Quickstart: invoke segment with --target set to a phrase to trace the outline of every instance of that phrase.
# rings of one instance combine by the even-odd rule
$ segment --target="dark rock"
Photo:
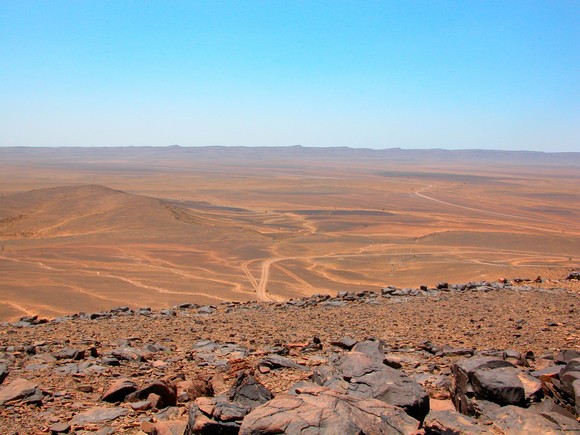
[[[444,411],[430,411],[424,421],[423,426],[426,435],[451,435],[474,434],[496,434],[491,429],[478,424],[478,420],[455,411],[449,410]]]
[[[8,375],[9,373],[8,369],[6,364],[0,364],[0,385],[2,384]]]
[[[228,396],[229,400],[243,405],[251,409],[253,409],[265,403],[273,398],[272,393],[263,385],[252,376],[246,372],[239,372],[236,381],[229,391]]]
[[[187,426],[184,435],[203,434],[211,435],[216,434],[238,434],[243,418],[250,412],[250,408],[230,401],[224,396],[220,396],[212,398],[201,397],[195,400],[194,404],[190,407]]]
[[[71,348],[67,348],[59,351],[53,354],[53,356],[57,359],[65,359],[80,360],[84,359],[85,355],[85,351],[83,350],[75,349]]]
[[[359,352],[364,354],[378,361],[383,361],[384,357],[384,350],[382,342],[379,340],[369,340],[365,341],[359,342],[351,349],[355,352]]]
[[[383,364],[382,359],[378,359],[378,353],[376,349],[369,351],[370,355],[354,351],[332,357],[329,365],[317,368],[312,376],[312,380],[319,385],[335,390],[341,393],[361,398],[375,398],[392,405],[402,407],[409,415],[421,421],[429,411],[429,397],[424,388],[401,371],[394,369]],[[360,347],[364,350],[373,349],[368,347]]]
[[[67,423],[60,422],[52,425],[51,425],[49,429],[52,434],[64,433],[68,433],[70,430],[70,425]]]
[[[212,314],[217,310],[213,307],[209,306],[203,306],[197,309],[198,314],[202,314],[207,315]]]
[[[470,358],[466,358],[459,360],[453,365],[452,370],[455,378],[455,382],[458,388],[464,391],[468,390],[468,386],[475,371],[481,369],[491,369],[503,367],[514,367],[511,363],[495,357],[474,357]]]
[[[429,353],[434,354],[438,353],[439,352],[439,348],[429,341],[423,341],[419,346],[418,345],[419,349],[424,350]]]
[[[560,373],[560,377],[562,377],[565,373],[575,371],[580,371],[580,358],[574,358],[576,359],[571,359],[562,370]]]
[[[574,394],[575,406],[575,411],[577,416],[580,416],[580,380],[575,380],[572,385]]]
[[[108,402],[122,402],[126,396],[136,391],[137,391],[137,385],[132,381],[126,378],[122,378],[117,380],[112,383],[102,395],[100,400]]]
[[[566,364],[572,360],[573,359],[580,358],[580,352],[579,352],[575,350],[567,349],[569,350],[561,350],[554,358],[554,362],[557,364]]]
[[[540,379],[545,378],[558,378],[564,366],[560,365],[553,365],[555,366],[550,366],[543,369],[537,370],[530,372],[531,375],[535,377]]]
[[[40,394],[42,398],[42,394],[38,388],[37,384],[26,379],[22,378],[17,378],[0,389],[0,406],[18,400],[24,400],[28,398],[36,397]]]
[[[518,376],[518,370],[510,367],[503,367],[492,369],[479,369],[473,373],[472,380],[473,389],[477,397],[483,399],[492,401],[501,405],[519,405],[523,404],[525,397],[524,387]]]
[[[119,407],[112,408],[104,407],[95,407],[82,412],[75,415],[71,421],[71,425],[80,425],[86,423],[98,423],[111,421],[116,419],[127,414],[127,410],[123,408]]]
[[[145,387],[126,396],[125,400],[129,402],[134,402],[146,400],[151,393],[156,394],[161,398],[158,402],[157,407],[158,409],[170,406],[175,406],[177,402],[177,392],[175,386],[162,381],[157,380],[149,383]]]
[[[289,368],[303,370],[309,370],[305,367],[296,363],[290,359],[276,354],[267,355],[267,356],[258,362],[258,366],[263,366],[267,367],[271,369],[284,368]]]
[[[455,348],[448,345],[444,345],[437,353],[437,355],[442,356],[473,356],[474,354],[474,350],[472,349],[460,348]]]
[[[573,271],[569,273],[566,278],[568,280],[580,280],[580,271]]]
[[[104,365],[115,366],[120,366],[120,360],[114,357],[104,357],[101,359],[101,363]]]
[[[251,434],[312,433],[326,433],[350,435],[381,433],[412,433],[418,430],[419,422],[407,415],[398,408],[375,399],[357,398],[341,394],[336,391],[312,385],[298,390],[296,395],[280,395],[264,405],[257,408],[245,417],[241,427],[240,434],[247,435]]]

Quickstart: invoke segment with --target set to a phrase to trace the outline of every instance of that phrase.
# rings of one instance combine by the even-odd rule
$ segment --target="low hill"
[[[175,224],[179,210],[158,199],[130,194],[100,185],[84,185],[40,189],[0,197],[0,238],[11,239],[49,238],[53,237],[76,236],[99,233],[123,232],[147,229],[148,232],[156,232]]]

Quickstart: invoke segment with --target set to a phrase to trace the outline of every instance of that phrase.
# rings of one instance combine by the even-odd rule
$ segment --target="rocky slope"
[[[225,303],[217,307],[185,304],[158,311],[120,307],[107,312],[78,314],[50,320],[30,317],[0,326],[0,427],[3,434],[62,433],[146,433],[150,434],[213,433],[376,433],[579,433],[580,397],[580,284],[573,272],[568,279],[539,282],[519,279],[451,285],[443,282],[432,288],[410,289],[385,288],[378,292],[340,293],[335,297],[319,296],[279,303]]]

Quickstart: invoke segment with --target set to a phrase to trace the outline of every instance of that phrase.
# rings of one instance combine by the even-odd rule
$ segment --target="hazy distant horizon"
[[[128,2],[106,0],[94,2],[3,0],[0,9],[0,146],[158,146],[174,142],[187,146],[277,146],[296,143],[311,147],[345,146],[378,149],[398,147],[406,149],[481,149],[580,152],[580,26],[580,2],[523,1],[421,2],[336,2],[328,0],[313,2],[229,1],[225,0]]]
[[[554,154],[580,154],[580,151],[549,151],[518,149],[503,149],[481,148],[412,148],[394,147],[376,148],[360,146],[356,147],[352,146],[306,146],[297,144],[291,145],[196,145],[190,146],[174,144],[170,145],[104,145],[100,146],[96,145],[92,146],[73,145],[67,146],[54,146],[50,145],[40,146],[14,146],[8,145],[6,146],[0,145],[0,148],[79,148],[87,149],[96,148],[217,148],[246,148],[250,149],[267,148],[291,148],[298,147],[306,149],[345,149],[360,150],[383,151],[392,151],[396,150],[407,151],[458,151],[462,152],[466,151],[481,152],[512,152]]]

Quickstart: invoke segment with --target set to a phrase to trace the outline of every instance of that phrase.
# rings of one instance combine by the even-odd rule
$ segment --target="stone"
[[[151,403],[148,399],[143,401],[133,402],[129,402],[129,405],[133,410],[138,411],[143,411],[147,410],[151,408]]]
[[[424,420],[423,427],[427,435],[451,435],[474,434],[496,434],[491,429],[479,424],[477,419],[462,414],[453,410],[435,411],[431,410]]]
[[[298,395],[280,395],[249,413],[243,420],[240,431],[241,435],[259,434],[306,433],[355,435],[366,433],[412,433],[417,431],[420,423],[398,408],[375,399],[357,398],[315,385],[298,389]]]
[[[331,341],[330,344],[347,350],[351,350],[353,346],[357,345],[357,340],[351,339],[353,338],[344,337],[339,340]]]
[[[179,420],[172,420],[170,421],[163,421],[155,423],[154,426],[155,435],[181,435],[185,432],[187,422]]]
[[[509,405],[491,412],[489,416],[493,422],[492,427],[502,433],[514,435],[544,434],[542,435],[561,434],[562,432],[557,424],[530,410],[513,405]]]
[[[251,409],[252,409],[267,402],[273,398],[272,393],[263,385],[252,376],[245,372],[239,372],[235,382],[228,393],[229,400],[239,403]]]
[[[580,358],[580,352],[575,350],[569,349],[565,349],[567,350],[561,350],[554,358],[554,362],[558,364],[566,364],[573,359],[578,358]]]
[[[8,375],[9,373],[8,369],[6,364],[0,364],[0,385],[2,384]]]
[[[575,411],[577,416],[580,416],[580,380],[575,380],[572,385],[574,394],[575,406]]]
[[[62,359],[80,360],[84,359],[85,355],[85,351],[83,350],[76,349],[70,348],[66,348],[54,353],[53,355],[57,360]]]
[[[307,370],[309,369],[296,363],[290,359],[276,354],[267,355],[267,356],[258,362],[258,366],[263,366],[267,367],[271,369],[284,368],[289,368],[301,370]]]
[[[465,358],[457,361],[452,367],[452,371],[454,375],[456,386],[463,391],[466,391],[468,386],[475,371],[481,369],[490,369],[504,367],[514,367],[514,365],[502,359],[494,357],[473,357],[469,358]]]
[[[213,387],[210,379],[206,377],[200,377],[192,380],[182,381],[176,384],[177,391],[176,391],[178,402],[192,401],[200,397],[210,397],[214,395]]]
[[[524,387],[518,375],[518,370],[510,367],[501,367],[493,369],[480,369],[474,372],[472,378],[472,385],[477,397],[481,399],[489,400],[500,405],[520,405],[524,403],[525,399],[525,392]]]
[[[558,425],[561,430],[568,433],[580,433],[580,424],[573,416],[569,417],[556,412],[542,412],[541,415],[545,418],[554,423]]]
[[[68,433],[70,430],[70,425],[67,423],[61,422],[59,422],[54,424],[49,427],[50,432],[54,434],[63,433]]]
[[[100,400],[108,402],[122,402],[126,396],[136,391],[137,389],[137,384],[134,382],[126,378],[122,378],[113,382],[102,395]]]
[[[567,275],[566,280],[580,280],[580,271],[572,271]]]
[[[555,365],[547,367],[541,369],[532,371],[530,374],[536,378],[543,379],[558,378],[563,368],[563,365]]]
[[[382,342],[378,340],[366,340],[368,341],[359,342],[353,347],[352,351],[362,353],[370,357],[379,361],[383,361],[384,357],[384,350]]]
[[[26,379],[22,378],[17,378],[0,389],[0,405],[4,405],[11,402],[28,398],[41,394],[37,384]]]
[[[250,412],[250,408],[230,401],[223,395],[214,398],[200,397],[193,403],[189,410],[187,427],[183,435],[204,434],[210,435],[215,434],[238,434],[243,418]]]
[[[568,362],[565,366],[560,373],[560,377],[564,375],[565,373],[575,371],[580,371],[580,358],[576,358],[568,361]]]
[[[378,353],[371,351],[370,355],[352,350],[348,353],[331,357],[330,365],[317,368],[312,376],[312,380],[319,385],[335,390],[341,393],[361,398],[373,398],[381,400],[389,404],[403,408],[409,415],[419,420],[423,419],[429,411],[429,396],[423,387],[401,371],[392,368],[382,363],[382,359],[378,359]]]
[[[79,413],[74,416],[70,423],[72,425],[80,425],[86,423],[99,423],[112,421],[118,418],[127,414],[127,410],[123,408],[119,407],[112,408],[104,407],[95,407]]]
[[[517,375],[522,384],[524,388],[524,393],[526,402],[540,401],[543,396],[543,386],[541,381],[525,372],[519,371]]]
[[[177,392],[175,386],[162,381],[157,380],[149,383],[145,387],[126,396],[125,400],[129,402],[135,402],[148,399],[149,394],[153,393],[158,395],[160,399],[157,406],[159,409],[171,406],[175,406],[177,403]]]

